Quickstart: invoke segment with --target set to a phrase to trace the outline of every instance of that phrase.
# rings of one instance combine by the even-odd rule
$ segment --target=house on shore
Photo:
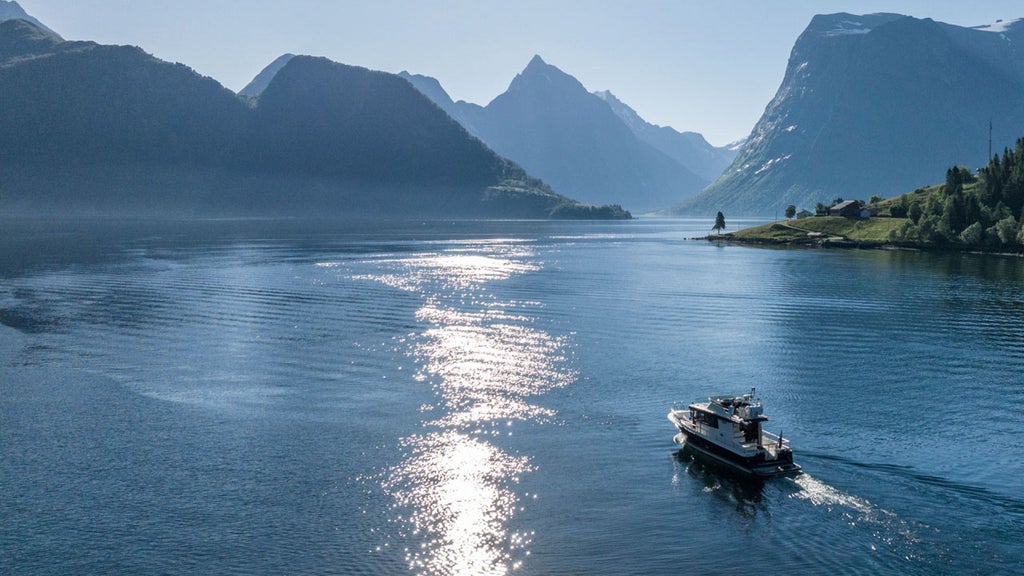
[[[814,216],[814,213],[811,212],[805,209],[802,209],[798,212],[797,212],[795,216],[797,220]]]
[[[869,218],[873,215],[873,211],[868,209],[860,202],[856,200],[848,200],[832,206],[829,210],[829,215],[855,219],[864,219]]]

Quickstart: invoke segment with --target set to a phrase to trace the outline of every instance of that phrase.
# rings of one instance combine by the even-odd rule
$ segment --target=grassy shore
[[[802,219],[781,221],[741,230],[733,233],[710,236],[709,239],[720,239],[752,244],[793,244],[874,247],[890,244],[890,233],[900,228],[907,219],[901,218],[878,217],[861,220],[857,220],[838,217],[810,217]]]

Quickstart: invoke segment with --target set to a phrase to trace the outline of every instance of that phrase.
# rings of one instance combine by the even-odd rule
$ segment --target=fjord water
[[[326,225],[294,222],[228,221],[171,225],[4,224],[0,244],[0,573],[577,574],[706,573],[979,574],[1024,572],[1024,470],[1018,444],[1024,425],[1024,264],[1019,258],[909,252],[758,249],[693,241],[711,222],[649,219],[629,222],[454,222]],[[790,439],[806,475],[754,483],[745,481],[678,450],[666,414],[673,401],[695,401],[714,393],[742,393],[754,386],[765,403],[770,429]]]

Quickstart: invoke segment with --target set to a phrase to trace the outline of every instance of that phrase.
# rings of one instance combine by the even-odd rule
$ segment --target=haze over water
[[[628,222],[459,222],[321,225],[244,221],[152,226],[123,225],[112,235],[90,228],[4,224],[0,255],[0,573],[622,574],[696,570],[701,573],[740,573],[755,560],[765,573],[982,574],[1024,572],[1024,504],[1017,436],[1024,427],[1024,292],[1024,262],[1016,258],[879,251],[765,250],[686,240],[707,233],[710,221],[643,220]],[[789,438],[806,475],[757,483],[743,481],[680,452],[665,416],[671,405],[753,387],[765,402],[769,430]]]

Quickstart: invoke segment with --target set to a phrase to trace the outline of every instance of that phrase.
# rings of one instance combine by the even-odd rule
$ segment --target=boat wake
[[[920,472],[911,466],[887,463],[862,462],[840,456],[829,454],[807,453],[805,457],[836,462],[870,472],[879,472],[925,489],[938,489],[942,493],[972,500],[980,504],[999,507],[1002,512],[1024,516],[1024,501],[998,493],[986,487],[957,481]]]
[[[876,507],[866,499],[848,494],[808,474],[804,474],[791,479],[800,489],[793,493],[792,497],[805,500],[816,506],[823,506],[830,509],[837,508],[844,508],[860,514],[864,518],[873,517],[877,518],[884,517],[895,517],[895,515]]]

